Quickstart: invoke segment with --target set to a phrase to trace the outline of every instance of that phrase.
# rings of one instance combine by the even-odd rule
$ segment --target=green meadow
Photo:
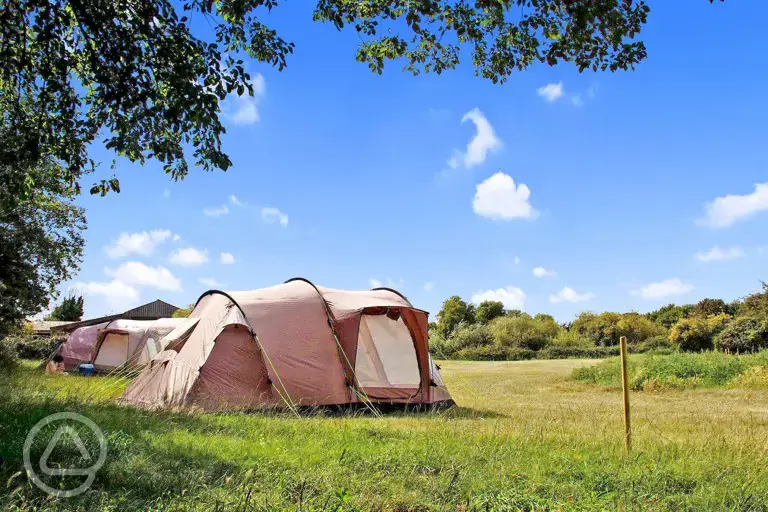
[[[441,510],[446,511],[565,510],[768,510],[768,389],[738,381],[692,386],[640,386],[631,394],[634,450],[629,455],[623,451],[621,394],[613,379],[614,361],[569,360],[511,362],[443,361],[442,374],[459,407],[435,412],[385,414],[379,417],[359,412],[342,415],[319,411],[299,417],[284,412],[254,413],[151,412],[118,406],[114,401],[128,381],[115,378],[46,377],[27,362],[13,373],[0,374],[0,506],[5,510],[217,510],[268,511]],[[22,449],[27,433],[41,418],[58,411],[76,411],[93,420],[105,432],[108,448],[107,460],[88,491],[76,497],[53,499],[32,485],[23,469]],[[76,450],[64,448],[50,457],[63,467],[80,457]],[[75,487],[81,477],[69,477],[48,482]],[[44,445],[33,445],[33,454],[38,456]],[[635,358],[633,372],[645,364]],[[745,365],[744,375],[755,366]]]

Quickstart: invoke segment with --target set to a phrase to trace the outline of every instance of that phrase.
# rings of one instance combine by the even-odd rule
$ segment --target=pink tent
[[[76,368],[83,363],[88,363],[92,361],[95,351],[100,331],[107,326],[109,322],[105,322],[100,324],[78,328],[72,331],[65,342],[61,347],[59,352],[63,359],[63,364],[68,371]]]
[[[453,403],[428,350],[427,313],[414,307],[405,297],[393,290],[345,291],[319,287],[304,279],[293,279],[281,285],[245,292],[210,291],[201,296],[189,318],[162,340],[166,348],[147,366],[120,398],[123,403],[152,407],[196,405],[206,408],[248,408],[283,404],[306,406],[363,403],[401,403],[420,404]]]

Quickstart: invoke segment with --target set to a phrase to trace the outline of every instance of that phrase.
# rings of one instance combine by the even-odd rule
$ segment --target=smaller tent
[[[161,339],[184,321],[184,319],[163,318],[155,320],[144,321],[132,320],[114,320],[110,322],[79,328],[72,332],[60,350],[65,368],[71,370],[84,363],[92,363],[97,371],[108,372],[124,366],[135,368],[143,366],[165,348],[161,344]]]
[[[115,320],[99,332],[91,362],[93,363],[96,371],[103,372],[110,372],[120,367],[137,368],[146,364],[165,348],[160,341],[177,326],[184,322],[184,319],[163,318],[156,320],[148,321],[126,320]]]
[[[77,368],[80,364],[92,362],[93,357],[100,331],[106,327],[109,322],[106,322],[95,325],[82,327],[76,329],[70,333],[67,339],[58,350],[63,359],[64,369],[71,370]]]

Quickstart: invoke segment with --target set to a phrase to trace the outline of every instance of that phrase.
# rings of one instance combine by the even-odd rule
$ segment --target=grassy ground
[[[617,391],[569,379],[574,368],[595,363],[585,360],[512,362],[444,362],[442,371],[446,384],[461,407],[443,413],[387,415],[383,417],[292,417],[286,414],[214,414],[150,413],[113,405],[112,400],[125,384],[116,380],[45,377],[25,368],[14,377],[0,377],[0,486],[6,483],[0,505],[11,510],[18,508],[101,510],[529,510],[768,510],[768,391],[709,389],[632,394],[635,453],[625,457],[622,451],[621,398]],[[90,491],[73,499],[51,500],[16,473],[22,469],[21,449],[29,428],[49,413],[63,410],[82,411],[107,433],[109,454]]]

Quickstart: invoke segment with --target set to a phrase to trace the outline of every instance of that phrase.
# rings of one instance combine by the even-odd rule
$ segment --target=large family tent
[[[122,395],[121,402],[147,407],[170,407],[192,405],[215,409],[248,408],[285,404],[307,406],[342,404],[400,403],[421,404],[451,403],[451,398],[428,351],[427,313],[414,307],[406,298],[393,290],[347,291],[319,287],[304,279],[297,278],[273,287],[244,292],[209,291],[201,296],[190,316],[163,340],[166,350],[153,359]]]
[[[137,368],[147,363],[165,348],[161,343],[164,337],[180,324],[184,322],[184,319],[162,318],[161,319],[144,321],[120,319],[92,326],[78,328],[72,332],[60,350],[65,368],[72,369],[83,363],[92,363],[98,372],[110,372],[118,368]]]

